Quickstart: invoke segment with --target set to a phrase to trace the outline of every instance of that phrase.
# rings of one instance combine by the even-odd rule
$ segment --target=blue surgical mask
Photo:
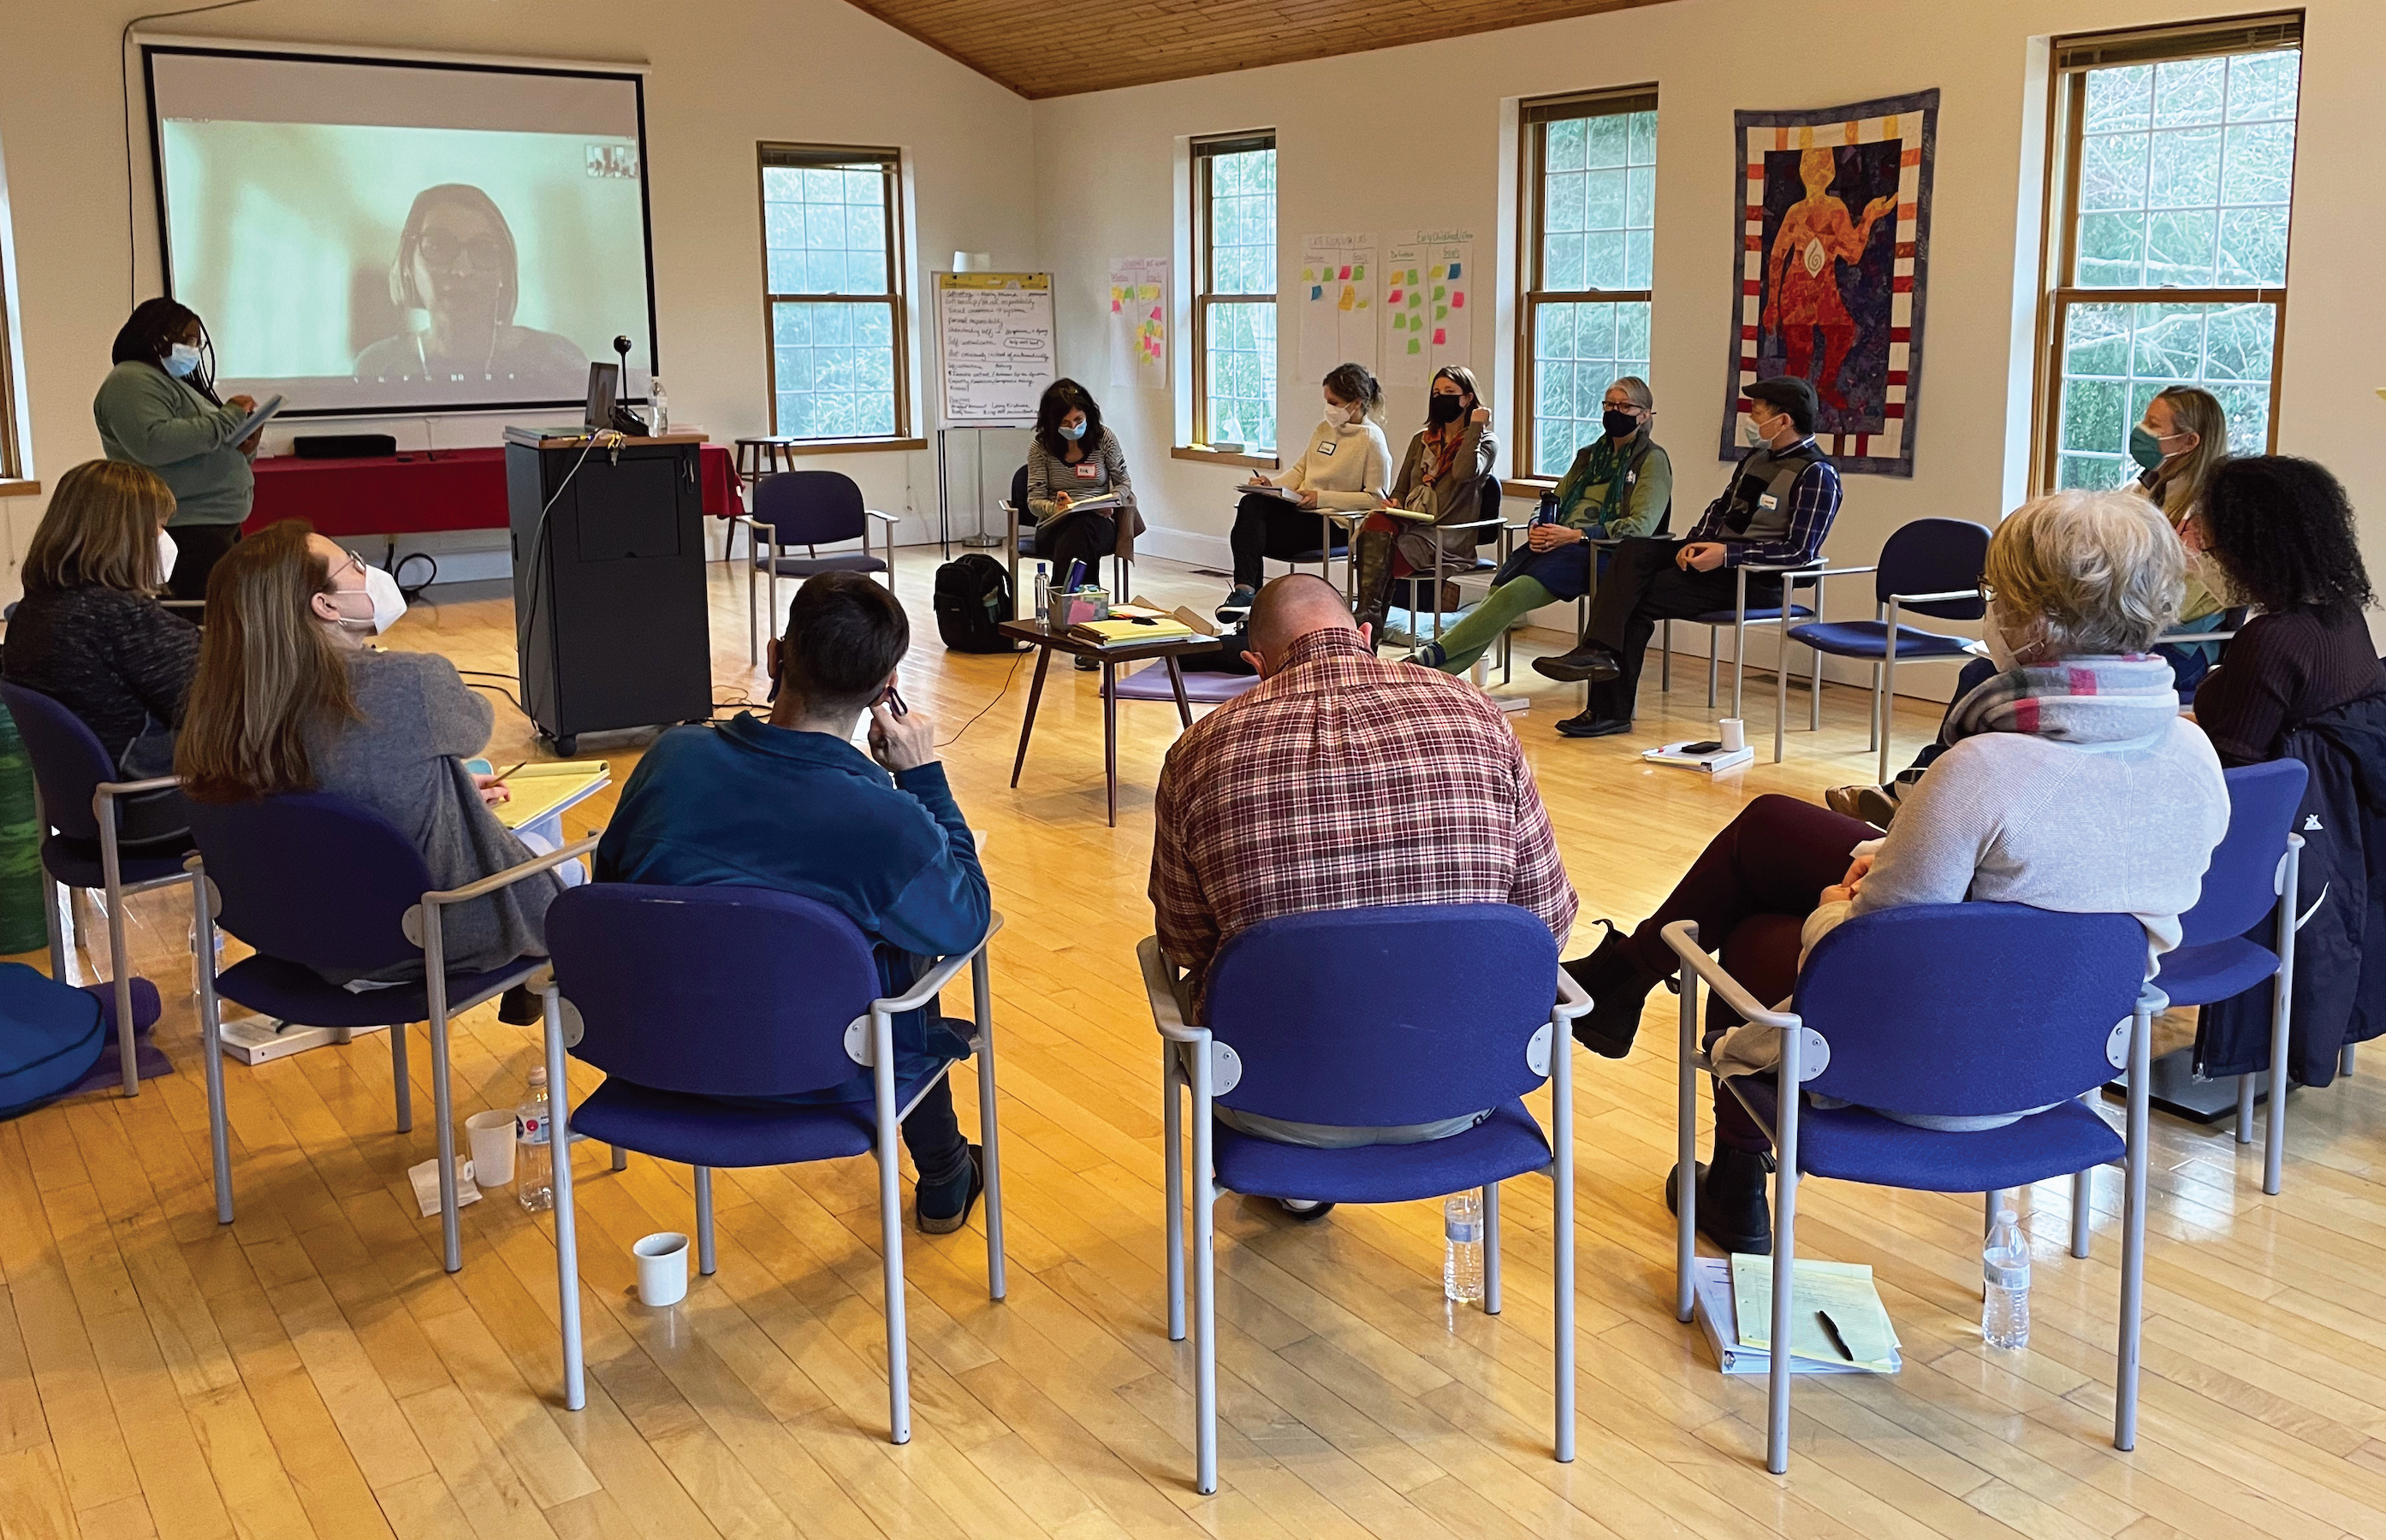
[[[1752,448],[1764,448],[1769,446],[1772,434],[1760,428],[1755,421],[1752,420],[1745,424],[1743,431],[1744,442]]]
[[[1074,424],[1064,423],[1060,425],[1058,430],[1061,436],[1072,441],[1081,440],[1086,432],[1086,423],[1082,420]]]
[[[177,379],[186,379],[195,372],[201,361],[201,350],[194,345],[178,343],[171,344],[170,353],[162,365],[168,373]]]

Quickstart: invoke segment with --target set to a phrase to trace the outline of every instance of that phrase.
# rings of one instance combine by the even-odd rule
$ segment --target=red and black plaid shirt
[[[1354,631],[1330,629],[1299,638],[1279,672],[1193,726],[1170,750],[1159,783],[1150,891],[1162,952],[1190,974],[1198,1017],[1208,967],[1224,939],[1263,920],[1290,913],[1370,906],[1475,902],[1512,903],[1535,912],[1563,943],[1577,909],[1529,768],[1502,711],[1468,683],[1429,669],[1375,659]]]

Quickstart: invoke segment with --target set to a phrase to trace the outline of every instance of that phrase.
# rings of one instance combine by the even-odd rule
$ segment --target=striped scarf
[[[1939,742],[1948,748],[1968,737],[1992,732],[2017,732],[2078,745],[2115,744],[2151,738],[2178,717],[2179,704],[2171,664],[2160,656],[2141,654],[2079,657],[2045,666],[2024,666],[1990,678],[1953,705],[1943,722]],[[1923,767],[1903,771],[1887,790],[1894,797],[1921,779]]]

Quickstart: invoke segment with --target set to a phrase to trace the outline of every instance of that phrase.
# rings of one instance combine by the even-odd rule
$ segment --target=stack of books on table
[[[1131,605],[1112,605],[1108,619],[1081,622],[1069,628],[1066,634],[1075,640],[1103,646],[1133,645],[1151,642],[1191,639],[1202,634],[1175,616],[1158,609]]]

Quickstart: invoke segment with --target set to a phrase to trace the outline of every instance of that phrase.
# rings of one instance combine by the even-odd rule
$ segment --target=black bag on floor
[[[1008,570],[1000,561],[984,553],[971,553],[940,566],[936,574],[933,603],[939,633],[947,650],[969,653],[1010,653],[1021,645],[999,634],[998,623],[1015,618]]]

